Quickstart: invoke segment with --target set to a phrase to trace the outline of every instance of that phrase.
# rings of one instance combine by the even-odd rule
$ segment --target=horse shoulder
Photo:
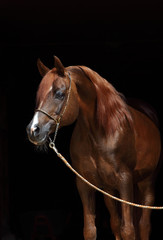
[[[93,145],[91,140],[90,139],[90,135],[89,131],[83,129],[83,127],[77,122],[73,132],[72,134],[70,146],[70,152],[72,163],[72,164],[80,173],[84,175],[86,174],[87,175],[91,173],[92,175],[96,173],[97,167],[95,159],[95,154]]]

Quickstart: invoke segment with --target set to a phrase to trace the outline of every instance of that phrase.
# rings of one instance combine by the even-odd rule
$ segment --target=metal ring
[[[55,148],[55,146],[54,142],[51,141],[49,144],[49,147],[53,149]]]

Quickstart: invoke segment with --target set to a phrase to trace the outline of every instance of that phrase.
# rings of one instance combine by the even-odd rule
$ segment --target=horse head
[[[34,115],[31,121],[27,127],[27,132],[29,140],[36,145],[40,145],[44,144],[47,140],[49,135],[55,131],[56,124],[59,120],[61,126],[72,124],[76,119],[78,115],[79,106],[78,105],[77,92],[75,83],[71,79],[70,73],[64,67],[60,60],[56,56],[54,57],[55,63],[55,67],[51,69],[51,70],[47,67],[38,59],[37,63],[38,69],[42,77],[43,77],[38,89],[37,93],[36,102],[36,107]]]

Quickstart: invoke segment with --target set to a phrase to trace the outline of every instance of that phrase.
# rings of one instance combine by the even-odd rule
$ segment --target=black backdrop
[[[0,5],[1,35],[0,43],[1,57],[1,73],[0,84],[7,98],[7,110],[9,165],[10,224],[12,231],[18,236],[25,239],[33,227],[34,216],[39,212],[43,211],[55,218],[55,216],[68,216],[69,221],[67,233],[81,240],[82,224],[82,206],[74,184],[75,177],[54,155],[51,151],[38,153],[32,144],[28,142],[25,129],[32,117],[35,104],[35,94],[41,78],[36,67],[36,63],[38,56],[49,67],[53,67],[53,55],[58,56],[65,66],[74,65],[85,65],[95,70],[109,81],[121,92],[127,97],[134,97],[142,99],[150,103],[157,110],[161,125],[161,134],[163,130],[162,91],[163,67],[163,7],[160,1],[111,1],[102,2],[66,1],[39,2],[1,1]],[[57,141],[58,149],[69,159],[69,142],[74,125],[61,129]],[[163,236],[161,227],[163,218],[163,212],[154,211],[152,215],[152,222],[153,230],[151,239],[155,239],[155,235]],[[163,205],[162,189],[163,181],[161,169],[156,186],[156,205]],[[104,223],[99,239],[105,239],[104,232],[111,238],[110,230],[106,231]],[[101,207],[100,222],[105,214],[106,209]],[[102,200],[99,196],[99,205],[102,206]]]

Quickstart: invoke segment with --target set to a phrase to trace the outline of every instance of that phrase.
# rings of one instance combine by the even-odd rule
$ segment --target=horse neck
[[[80,110],[79,113],[78,120],[83,121],[83,124],[94,126],[95,116],[95,112],[96,94],[95,87],[82,70],[78,67],[69,67],[69,69],[68,69],[71,73],[72,78],[75,84],[77,89],[79,106]]]
[[[133,120],[129,110],[125,102],[115,88],[99,75],[95,72],[88,68],[81,66],[83,67],[77,67],[72,69],[73,77],[74,81],[76,85],[79,97],[79,101],[80,111],[79,117],[85,119],[89,122],[88,126],[94,128],[96,134],[99,133],[106,136],[116,133],[118,129],[121,129],[125,127],[132,127]]]

